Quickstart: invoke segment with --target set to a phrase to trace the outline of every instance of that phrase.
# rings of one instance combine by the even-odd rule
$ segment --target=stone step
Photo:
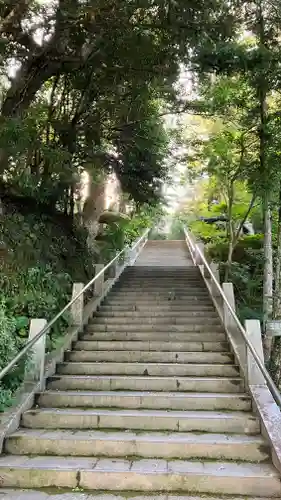
[[[159,301],[161,303],[172,302],[176,302],[181,304],[186,303],[186,304],[203,303],[207,302],[212,303],[210,296],[206,291],[204,294],[191,293],[188,295],[176,295],[175,300],[170,300],[170,295],[168,291],[162,294],[153,294],[145,293],[133,294],[129,292],[122,293],[118,292],[108,294],[106,300],[114,301],[118,300],[123,301],[135,301],[146,302],[153,301],[156,305]]]
[[[150,266],[143,266],[139,267],[131,266],[126,268],[122,274],[121,279],[128,279],[126,278],[135,279],[133,278],[141,279],[148,278],[152,279],[156,277],[163,280],[171,278],[180,279],[186,277],[201,279],[201,274],[199,268],[195,266],[181,266],[177,267],[173,266],[169,268],[169,266],[162,266],[162,268],[158,266],[154,269]]]
[[[138,268],[127,268],[122,274],[119,281],[128,280],[138,280],[144,282],[147,280],[165,281],[168,280],[197,280],[202,281],[201,273],[198,268],[194,267],[185,267],[177,269],[174,267],[171,269],[159,269],[158,266],[155,270],[149,269],[145,269],[144,266],[141,270]]]
[[[120,331],[116,332],[96,332],[93,327],[87,327],[87,333],[81,333],[80,338],[82,340],[96,340],[119,341],[123,340],[130,341],[150,341],[157,340],[163,342],[209,342],[226,342],[226,333],[216,333],[212,332],[210,333],[202,332],[204,333],[196,332],[181,333],[173,332],[174,333],[153,331],[151,332],[124,332]]]
[[[154,250],[154,254],[140,255],[137,259],[134,265],[136,269],[145,267],[149,267],[152,269],[163,269],[163,266],[167,267],[170,269],[174,268],[179,270],[179,268],[184,269],[193,268],[194,265],[190,257],[184,252],[179,253],[176,249],[170,250],[169,254],[161,254],[161,249]]]
[[[161,292],[156,292],[152,290],[142,291],[136,291],[133,289],[129,288],[125,290],[122,289],[112,290],[108,295],[109,298],[114,298],[116,297],[125,298],[129,297],[139,299],[145,298],[164,299],[169,298],[171,294],[175,292],[175,300],[187,300],[195,298],[193,297],[200,298],[209,298],[209,292],[205,289],[188,290],[188,289],[183,292],[178,293],[173,289],[162,290]]]
[[[71,375],[54,375],[48,379],[47,387],[51,390],[75,391],[117,391],[121,390],[130,391],[160,391],[201,392],[236,393],[244,391],[244,382],[242,378],[214,377],[169,377],[125,376],[113,375],[109,376]]]
[[[183,293],[188,292],[191,290],[193,291],[206,292],[206,287],[203,281],[195,281],[185,280],[181,282],[174,280],[161,282],[157,281],[143,282],[137,281],[134,283],[128,280],[122,282],[118,282],[113,286],[112,290],[120,291],[124,290],[129,292],[130,290],[135,292],[148,291],[161,293],[170,289],[178,291]]]
[[[154,376],[162,377],[169,376],[179,376],[186,377],[190,376],[201,377],[239,377],[239,367],[231,364],[191,364],[157,363],[126,363],[108,362],[80,363],[73,362],[71,363],[59,363],[57,366],[57,373],[68,375],[110,375],[114,374],[121,375],[132,375],[139,376],[143,375],[147,377]]]
[[[139,304],[121,304],[101,305],[98,310],[99,311],[107,313],[108,312],[121,312],[125,311],[132,312],[143,312],[146,314],[158,314],[162,312],[166,314],[188,314],[192,313],[196,315],[199,313],[209,314],[214,312],[217,314],[214,307],[211,302],[207,305],[200,305],[196,304],[190,305],[186,304],[180,305],[174,301],[170,301],[165,303],[162,305],[155,305],[155,306]]]
[[[178,279],[168,279],[164,280],[158,279],[136,279],[134,280],[126,278],[115,283],[113,287],[114,290],[119,290],[124,288],[130,290],[135,290],[139,291],[144,290],[150,290],[161,291],[167,289],[174,289],[184,291],[188,289],[197,290],[206,290],[205,284],[203,280],[184,278],[180,280]]]
[[[163,266],[156,267],[154,270],[148,263],[147,265],[139,266],[131,266],[126,268],[125,273],[128,274],[134,274],[141,275],[145,272],[152,274],[156,274],[157,273],[162,272],[162,274],[173,273],[173,272],[178,273],[181,271],[185,272],[189,272],[192,274],[199,274],[199,270],[197,266],[178,265],[179,266],[174,265],[172,266],[163,264]],[[158,253],[158,256],[161,250],[157,249]],[[172,249],[172,252],[174,252],[174,249]]]
[[[48,390],[39,394],[37,398],[37,403],[42,407],[51,407],[64,408],[62,407],[76,408],[107,407],[135,409],[139,408],[148,409],[194,410],[228,410],[251,411],[251,399],[247,394],[239,393],[223,394],[225,393],[207,393],[163,392],[111,391],[54,391]]]
[[[138,298],[134,298],[128,295],[128,297],[121,297],[117,296],[113,298],[106,297],[103,303],[105,305],[127,305],[128,309],[135,305],[139,308],[139,306],[144,306],[150,308],[168,306],[180,305],[184,310],[188,307],[199,306],[197,307],[206,306],[213,306],[211,298],[201,298],[192,296],[185,300],[179,300],[177,297],[176,300],[169,300],[168,297],[164,298],[160,300],[156,298],[152,297]]]
[[[76,408],[72,409],[65,408],[61,409],[55,408],[35,408],[24,413],[22,417],[22,425],[27,428],[31,428],[36,429],[40,428],[51,429],[82,429],[86,430],[97,429],[151,430],[214,433],[257,435],[260,431],[260,423],[258,418],[251,413],[239,411],[228,412],[202,411],[178,411],[131,409],[81,409]]]
[[[150,266],[146,268],[143,265],[142,268],[136,267],[127,268],[121,276],[121,280],[129,279],[134,280],[134,279],[143,281],[146,280],[176,280],[195,279],[202,280],[201,273],[197,267],[190,267],[186,266],[177,268],[175,267],[170,268],[161,266],[162,268],[158,267],[154,269]]]
[[[133,350],[142,351],[171,352],[225,352],[229,351],[229,346],[228,342],[176,342],[150,341],[105,341],[97,341],[93,340],[91,341],[82,340],[75,342],[74,350],[99,351],[135,351]]]
[[[228,364],[233,362],[233,356],[231,353],[221,352],[171,352],[135,351],[87,351],[67,351],[65,354],[65,361],[84,362],[106,361],[119,362],[134,362],[171,363],[197,363],[206,364],[215,363]]]
[[[177,492],[201,493],[221,495],[268,496],[280,498],[281,494],[280,478],[276,469],[271,465],[267,463],[260,464],[213,461],[193,461],[154,459],[127,460],[89,457],[42,457],[12,456],[0,456],[0,473],[2,487],[43,488],[51,488],[55,484],[57,488],[78,488],[86,490],[107,491],[140,491]]]
[[[178,311],[172,310],[160,309],[155,311],[137,310],[131,310],[117,311],[109,309],[110,310],[105,310],[102,308],[95,313],[92,321],[96,318],[112,318],[116,319],[121,318],[138,319],[142,319],[147,318],[152,321],[152,320],[160,318],[166,321],[174,320],[178,319],[182,320],[195,321],[198,319],[204,319],[206,320],[215,318],[218,319],[218,313],[214,310],[208,311],[206,317],[202,316],[202,311],[187,310],[183,309]]]
[[[73,491],[64,493],[63,494],[61,489],[54,490],[52,489],[48,494],[46,491],[30,489],[20,489],[15,490],[10,488],[8,489],[0,489],[0,500],[206,500],[206,495],[200,496],[165,494],[157,493],[149,494],[149,496],[135,493],[125,492],[118,492],[117,496],[113,493],[100,493],[100,492],[88,494]],[[218,496],[214,497],[208,496],[208,500],[245,500],[245,497],[241,497],[235,495],[235,497],[231,496]],[[251,500],[272,500],[272,497],[251,497]]]
[[[137,324],[133,323],[123,325],[121,324],[107,324],[95,322],[90,328],[92,327],[94,331],[104,331],[102,332],[111,331],[122,331],[139,332],[143,331],[150,332],[156,331],[161,332],[211,332],[220,333],[224,332],[222,325],[218,324],[198,324],[194,323],[186,324],[149,324],[141,323]]]
[[[172,317],[170,316],[152,316],[154,317],[144,316],[140,317],[136,316],[132,317],[118,316],[119,317],[102,316],[98,315],[91,319],[90,324],[122,324],[126,325],[134,323],[134,325],[140,324],[144,324],[151,325],[149,324],[158,325],[168,324],[175,325],[185,325],[194,324],[198,325],[205,324],[217,325],[222,326],[219,317],[214,314],[213,316],[195,316],[191,317],[187,316],[183,317],[177,316]]]
[[[182,268],[187,268],[185,269],[192,268],[193,266],[193,262],[186,257],[179,257],[175,256],[171,259],[168,259],[168,257],[164,256],[160,258],[150,258],[146,257],[146,258],[141,260],[139,259],[134,263],[135,267],[141,269],[146,265],[154,269],[158,268],[162,270],[165,264],[171,268],[169,269],[172,269],[174,264],[175,269],[177,269],[179,265],[176,265],[176,261],[180,266]]]
[[[172,290],[176,290],[183,293],[187,291],[193,290],[193,291],[197,290],[202,292],[206,291],[206,287],[203,281],[192,281],[188,280],[178,281],[174,280],[166,281],[159,282],[159,280],[155,281],[146,281],[142,282],[139,280],[134,282],[127,280],[119,281],[113,286],[112,290],[124,290],[138,292],[145,291],[145,292],[149,291],[161,293],[170,289]]]
[[[269,459],[269,449],[261,436],[186,433],[174,432],[170,433],[152,432],[145,432],[137,433],[133,431],[78,431],[74,432],[65,430],[55,431],[21,429],[8,437],[5,442],[4,452],[15,455],[40,455],[79,456],[126,457],[184,459],[237,460],[241,461],[260,462]]]

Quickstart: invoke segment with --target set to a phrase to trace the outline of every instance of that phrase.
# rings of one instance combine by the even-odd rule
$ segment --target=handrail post
[[[132,249],[128,249],[128,250],[125,255],[125,262],[126,264],[126,261],[128,266],[132,266],[134,263],[137,257],[139,251],[139,247],[141,247],[141,242],[139,245]]]
[[[198,253],[198,249],[200,250],[203,255],[204,253],[204,244],[200,242],[196,244],[195,251],[195,264],[198,265],[198,266],[203,264],[201,256],[199,252]]]
[[[84,295],[85,294],[81,293],[84,287],[84,284],[79,282],[75,282],[74,284],[73,282],[72,295],[72,299],[78,295],[80,292],[81,294],[76,301],[72,304],[71,309],[71,315],[72,325],[74,326],[78,326],[82,328],[83,322],[84,299]]]
[[[227,299],[233,310],[236,310],[234,291],[233,285],[231,282],[225,283],[225,281],[222,285],[222,288]],[[235,322],[224,300],[223,306],[224,316],[224,321],[225,327],[229,329],[229,328],[232,329],[235,324]]]
[[[235,346],[237,355],[239,359],[238,360],[241,367],[245,376],[247,377],[247,353],[246,344],[238,328],[235,320],[233,316],[230,312],[229,308],[223,299],[223,311],[224,323],[225,327],[231,336],[234,346]],[[236,308],[234,290],[233,283],[230,282],[222,284],[222,288],[228,302],[232,309],[236,312]]]
[[[103,291],[104,283],[104,273],[102,273],[96,280],[94,283],[94,295],[98,297],[102,295]],[[95,267],[95,271],[96,275],[102,271],[104,267],[104,264],[96,264]]]
[[[245,320],[245,328],[249,339],[253,345],[264,365],[264,356],[262,342],[261,330],[260,325],[260,321],[255,319]],[[248,384],[251,385],[265,385],[265,380],[254,359],[251,353],[247,347],[247,362]]]
[[[220,283],[220,279],[219,266],[216,262],[212,261],[210,264],[210,268],[214,276],[218,283]],[[220,294],[218,288],[215,283],[212,279],[212,278],[210,275],[211,281],[211,292],[213,297],[215,298],[220,297]]]
[[[45,357],[46,341],[47,331],[34,345],[32,350],[30,371],[28,370],[26,379],[27,381],[38,382],[39,380],[41,390],[44,389],[44,381],[45,361]],[[32,340],[46,325],[47,323],[46,319],[37,319],[31,319],[30,324],[28,341]]]

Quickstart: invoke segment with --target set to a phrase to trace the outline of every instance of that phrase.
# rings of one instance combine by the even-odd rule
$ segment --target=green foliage
[[[103,261],[108,261],[119,251],[126,245],[129,245],[140,237],[144,230],[154,226],[158,218],[161,216],[162,212],[161,206],[154,206],[144,205],[138,208],[132,216],[130,220],[121,220],[117,223],[107,225],[102,234],[101,238],[101,252],[103,257]]]
[[[93,265],[92,258],[87,251],[86,242],[86,233],[83,229],[77,228],[73,228],[69,218],[62,215],[51,215],[38,213],[38,208],[35,204],[35,213],[32,213],[31,207],[27,205],[23,209],[20,202],[18,206],[11,204],[7,205],[5,216],[0,219],[0,230],[1,238],[7,248],[7,254],[5,257],[5,267],[9,269],[9,273],[16,276],[17,273],[30,267],[45,267],[51,265],[52,272],[59,274],[63,272],[70,275],[73,281],[79,281],[87,282],[93,275]]]
[[[218,230],[217,226],[214,224],[208,224],[203,221],[197,220],[190,223],[190,227],[194,235],[200,240],[205,243],[208,243],[214,241],[219,241],[224,240],[225,242],[226,234],[225,230],[223,231]]]
[[[261,319],[262,315],[262,296],[263,274],[263,235],[257,234],[258,235],[245,236],[239,240],[233,254],[233,262],[230,270],[228,280],[234,283],[235,294],[239,314],[241,321],[248,319]],[[220,266],[220,270],[222,281],[224,276],[225,267],[224,263],[226,262],[228,253],[228,243],[224,240],[209,242],[205,248],[209,259],[218,262]]]
[[[154,230],[153,229],[149,235],[149,239],[152,240],[161,240],[163,241],[168,239],[168,235],[166,233],[162,232],[160,232],[156,227]]]
[[[170,229],[168,236],[168,239],[175,240],[180,240],[186,238],[184,237],[183,226],[181,221],[176,215],[172,220],[171,226]]]
[[[94,275],[93,258],[87,251],[85,237],[81,231],[71,228],[67,217],[62,219],[48,215],[38,215],[30,213],[20,213],[15,205],[6,205],[5,210],[5,217],[0,218],[0,230],[4,252],[0,259],[0,369],[4,367],[17,353],[27,340],[30,318],[44,318],[50,321],[71,298],[72,286],[73,281],[86,282]],[[6,406],[11,403],[13,394],[22,382],[28,359],[24,358],[15,369],[4,378],[0,390],[0,412]],[[66,313],[51,330],[47,338],[47,351],[51,351],[56,346],[57,340],[62,337],[69,323],[69,317]],[[24,211],[28,210],[27,206]]]
[[[0,298],[0,370],[2,370],[15,356],[19,351],[22,346],[22,341],[16,336],[16,322],[14,318],[8,314],[7,310],[3,301]],[[0,384],[0,412],[3,411],[6,406],[11,404],[14,391],[19,386],[23,379],[25,368],[25,360],[23,360],[14,368],[10,374],[3,378],[2,382]]]
[[[260,255],[262,255],[263,241],[263,235],[257,234],[253,235],[245,236],[240,238],[238,243],[234,250],[233,255],[233,259],[234,261],[242,263],[244,260],[249,258],[249,251],[252,256],[252,252],[256,252]],[[209,257],[213,260],[219,262],[225,262],[227,259],[228,248],[228,244],[226,240],[221,239],[216,241],[210,239],[209,243],[206,247]]]
[[[70,276],[65,273],[53,273],[49,265],[21,270],[18,269],[16,275],[9,273],[9,275],[2,273],[0,275],[0,282],[1,290],[0,297],[10,315],[15,321],[15,329],[18,336],[25,337],[28,335],[29,318],[44,318],[50,321],[68,301],[71,296],[72,285]],[[51,350],[56,337],[62,335],[70,319],[66,316],[60,319],[49,333],[47,344],[47,350]]]

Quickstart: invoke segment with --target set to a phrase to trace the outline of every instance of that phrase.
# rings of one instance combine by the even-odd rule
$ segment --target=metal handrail
[[[124,252],[130,249],[131,252],[135,250],[139,245],[146,237],[151,229],[148,228],[132,247],[126,246],[107,264],[103,268],[100,272],[91,279],[76,296],[69,301],[66,305],[51,321],[47,323],[43,329],[39,331],[37,335],[27,342],[23,349],[12,359],[6,367],[1,370],[0,375],[0,382],[4,377],[22,358],[34,345],[57,321],[65,312],[71,308],[71,307],[81,295],[85,293],[94,283],[99,277],[103,275],[106,270],[114,264]]]
[[[197,244],[194,245],[186,228],[184,226],[184,232],[189,244],[198,254],[204,266],[207,270],[220,295],[228,309],[238,328],[244,340],[256,363],[262,374],[273,397],[277,405],[281,408],[281,395],[278,389],[260,357],[259,356],[255,348],[251,342],[248,337],[245,329],[237,316],[235,311],[232,307],[227,298],[221,286],[217,280],[203,253]]]

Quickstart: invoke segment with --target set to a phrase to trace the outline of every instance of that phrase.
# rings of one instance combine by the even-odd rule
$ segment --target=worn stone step
[[[122,283],[119,282],[113,286],[112,291],[117,293],[122,292],[145,293],[147,292],[152,293],[160,293],[158,294],[166,293],[172,290],[181,294],[189,294],[192,292],[206,293],[207,291],[206,287],[204,282],[200,283],[192,283],[187,281],[180,283],[174,281],[172,282],[154,283],[143,283],[145,284],[138,283],[132,284],[127,281]]]
[[[54,391],[48,390],[38,395],[37,400],[38,404],[42,407],[55,407],[59,408],[66,407],[73,408],[77,407],[84,408],[99,407],[130,408],[185,410],[231,410],[250,411],[251,407],[251,399],[247,394],[239,393],[223,394],[225,393],[211,393],[153,392],[121,391],[116,392],[110,391]]]
[[[73,376],[69,375],[54,375],[48,379],[48,389],[55,390],[88,391],[117,391],[121,390],[138,391],[163,391],[198,392],[237,393],[244,391],[244,382],[242,378],[212,377],[171,377],[123,376],[118,375],[104,376],[77,375]]]
[[[260,423],[258,418],[251,413],[234,410],[233,412],[203,411],[191,411],[128,409],[109,409],[45,408],[35,408],[24,413],[22,417],[22,425],[27,428],[64,429],[118,429],[178,431],[187,432],[219,433],[255,435],[260,432]]]
[[[160,258],[146,258],[141,260],[137,259],[135,263],[135,267],[141,269],[144,267],[144,264],[148,264],[152,268],[156,269],[157,267],[162,270],[165,264],[170,267],[171,270],[174,265],[175,268],[179,268],[178,267],[175,262],[177,261],[177,264],[179,264],[181,268],[186,268],[192,267],[193,263],[185,257],[183,258],[174,256],[172,259],[168,258],[168,256],[164,256]]]
[[[156,432],[113,431],[53,431],[20,429],[5,440],[4,452],[16,455],[35,455],[86,456],[121,457],[160,458],[193,459],[234,460],[256,462],[264,461],[269,459],[269,448],[261,436],[230,435],[206,433],[201,434],[174,432],[170,433]]]
[[[204,306],[213,307],[213,302],[212,304],[211,298],[205,298],[191,297],[185,300],[168,300],[168,297],[163,299],[159,300],[153,297],[139,298],[139,299],[131,297],[123,298],[117,296],[113,298],[106,297],[104,301],[103,300],[103,305],[112,306],[122,306],[126,305],[127,309],[133,310],[133,306],[137,306],[138,309],[142,307],[151,308],[164,307],[166,306],[173,307],[178,304],[182,309],[188,310],[188,308],[195,310],[195,306],[199,307]]]
[[[98,492],[89,494],[88,493],[74,492],[74,491],[63,493],[61,489],[52,489],[48,494],[46,491],[30,489],[19,489],[15,490],[10,488],[8,489],[0,489],[0,500],[202,500],[207,498],[204,496],[177,495],[171,494],[151,493],[148,495],[144,495],[140,493],[128,492],[119,492],[115,496],[114,492],[108,493],[102,493]],[[218,496],[214,497],[208,496],[208,500],[245,500],[245,497],[241,497],[235,495],[235,497],[231,496]],[[251,500],[272,500],[272,497],[251,497]]]
[[[124,272],[120,278],[119,283],[134,283],[146,285],[148,283],[153,283],[157,285],[167,282],[172,283],[172,282],[183,283],[195,282],[196,283],[201,283],[203,282],[201,274],[197,269],[195,274],[193,273],[183,271],[181,272],[174,272],[151,273],[147,273],[145,272],[137,274],[128,273]]]
[[[203,280],[192,280],[188,279],[178,280],[173,279],[169,280],[143,280],[145,281],[137,280],[131,280],[128,279],[117,282],[112,289],[117,290],[121,290],[126,287],[128,290],[143,291],[151,290],[160,292],[166,289],[173,289],[181,291],[190,290],[206,290],[206,288]]]
[[[145,285],[149,284],[160,285],[164,283],[180,283],[178,284],[193,283],[200,284],[204,283],[201,274],[192,274],[184,272],[180,273],[179,272],[171,273],[153,274],[149,274],[144,272],[143,274],[134,275],[132,274],[124,273],[121,277],[117,284],[129,283],[136,284]]]
[[[195,295],[196,298],[204,299],[209,298],[209,294],[207,289],[188,290],[188,289],[183,292],[178,293],[173,289],[169,289],[158,292],[152,290],[142,291],[135,291],[135,289],[127,288],[129,289],[123,290],[124,289],[113,290],[108,294],[108,298],[114,298],[118,297],[127,299],[127,297],[139,299],[145,298],[144,299],[152,297],[152,298],[161,300],[162,299],[170,298],[170,294],[175,293],[175,300],[186,300],[193,299]]]
[[[124,332],[120,331],[116,332],[99,332],[95,331],[94,327],[92,326],[87,327],[86,333],[81,333],[80,339],[84,341],[88,340],[96,340],[119,341],[123,340],[130,341],[153,341],[157,340],[163,342],[213,342],[226,342],[226,333],[202,332],[190,332],[186,333],[176,332],[171,333],[167,332],[159,332],[155,331],[149,332]]]
[[[149,265],[154,268],[159,267],[161,270],[163,267],[163,265],[169,266],[171,269],[174,265],[175,269],[179,266],[183,268],[186,267],[191,267],[193,263],[191,261],[186,255],[173,255],[173,257],[170,255],[158,255],[151,256],[141,256],[137,259],[135,263],[135,267],[139,267],[141,268],[145,265]]]
[[[106,351],[135,351],[133,350],[142,351],[171,352],[190,352],[188,351],[197,352],[197,351],[204,352],[225,352],[229,351],[229,346],[228,342],[177,342],[151,341],[105,341],[97,341],[93,340],[91,341],[81,340],[76,342],[74,348],[76,350],[99,351],[99,350]]]
[[[280,498],[281,493],[280,478],[278,472],[272,465],[265,463],[261,464],[224,462],[218,461],[197,461],[154,459],[127,460],[89,457],[42,457],[12,456],[0,456],[0,472],[2,487],[45,488],[56,486],[63,488],[82,488],[86,490],[107,491],[140,491],[177,492],[182,491],[191,493],[222,494],[252,496],[268,496]]]
[[[122,311],[135,312],[143,312],[149,314],[158,314],[162,312],[166,314],[171,314],[169,313],[178,314],[185,314],[194,313],[195,315],[199,313],[204,314],[214,313],[215,311],[214,307],[211,302],[207,305],[195,305],[197,304],[189,305],[188,304],[180,305],[176,304],[174,300],[161,305],[157,305],[153,306],[149,305],[137,304],[101,305],[98,310],[99,311],[107,313],[108,312]]]
[[[203,307],[202,311],[206,311],[205,307],[214,309],[213,303],[210,298],[201,300],[196,298],[189,299],[188,301],[169,300],[167,299],[161,300],[156,300],[152,298],[146,299],[137,300],[132,298],[126,299],[122,299],[117,297],[113,299],[104,298],[102,305],[111,307],[122,306],[126,306],[126,310],[140,310],[145,309],[149,310],[151,309],[156,310],[160,308],[172,310],[172,309],[179,310],[200,310],[201,307]]]
[[[151,317],[147,316],[137,317],[139,316],[130,317],[120,316],[118,317],[102,316],[99,315],[90,320],[90,324],[111,324],[115,325],[118,324],[127,325],[131,325],[133,320],[133,325],[142,324],[151,325],[149,324],[158,325],[168,324],[171,325],[185,325],[194,324],[199,325],[203,324],[216,325],[222,326],[219,317],[214,315],[213,317],[208,315],[204,316],[193,316],[191,317],[187,316],[183,317],[179,316],[161,316],[155,316]]]
[[[125,269],[123,276],[126,277],[138,277],[142,278],[144,275],[150,277],[159,276],[163,278],[171,275],[172,276],[180,277],[184,274],[193,277],[200,276],[200,272],[197,266],[186,266],[188,265],[180,266],[182,265],[177,266],[173,265],[174,266],[164,265],[162,266],[156,266],[154,269],[151,265],[135,266],[130,266]]]
[[[151,332],[149,331],[168,332],[211,332],[220,333],[224,332],[222,325],[216,324],[198,324],[194,323],[186,324],[155,324],[151,323],[146,324],[141,322],[138,324],[130,322],[132,323],[126,325],[120,324],[106,324],[94,322],[93,327],[93,331],[114,331],[124,331],[137,332],[144,331]]]
[[[121,375],[134,375],[139,376],[143,375],[148,377],[153,376],[163,377],[168,376],[181,376],[186,377],[190,376],[203,377],[239,377],[239,367],[231,364],[191,364],[157,363],[128,363],[106,362],[82,363],[72,362],[70,363],[59,363],[57,366],[57,373],[69,375],[110,375],[114,374]]]
[[[164,309],[164,310],[149,311],[143,310],[126,310],[122,311],[109,309],[105,311],[102,307],[100,310],[95,313],[93,319],[98,318],[116,318],[142,319],[147,318],[152,320],[155,318],[162,318],[166,321],[178,319],[185,320],[194,321],[198,319],[204,318],[208,320],[210,318],[214,318],[218,319],[218,315],[215,310],[207,311],[206,318],[202,315],[202,311],[187,310],[183,309],[178,311]]]
[[[200,271],[196,268],[186,268],[188,267],[177,270],[160,269],[151,270],[151,267],[147,272],[144,268],[140,271],[136,267],[135,270],[136,272],[127,272],[127,270],[123,273],[120,279],[120,282],[125,281],[138,282],[145,283],[150,282],[159,283],[168,281],[173,282],[180,282],[197,281],[202,282],[202,277]]]
[[[170,280],[184,280],[182,279],[198,280],[202,279],[200,271],[197,267],[189,268],[191,267],[185,267],[177,270],[174,268],[170,270],[168,269],[160,269],[158,268],[153,271],[152,269],[148,270],[144,269],[140,270],[139,268],[127,268],[122,274],[120,281],[125,280],[139,280],[144,282],[147,280],[157,280],[161,281]]]
[[[181,281],[172,279],[170,280],[163,281],[158,280],[154,281],[150,280],[140,281],[141,280],[134,281],[126,279],[127,280],[117,282],[113,287],[111,291],[128,290],[126,291],[134,290],[135,292],[148,291],[161,292],[165,291],[174,290],[181,292],[190,291],[190,290],[195,291],[206,291],[206,287],[204,281],[192,281],[188,279],[184,279]]]
[[[121,362],[132,362],[175,363],[199,363],[206,364],[215,363],[228,364],[233,362],[233,356],[231,353],[223,352],[177,352],[135,351],[69,351],[65,353],[65,361],[84,362],[106,361]]]
[[[107,301],[114,302],[118,301],[123,302],[135,302],[137,301],[145,304],[151,302],[155,305],[159,303],[160,304],[165,304],[170,302],[177,303],[181,305],[189,304],[194,306],[194,303],[199,304],[212,304],[210,296],[206,293],[205,295],[190,294],[189,296],[176,296],[174,300],[170,300],[171,298],[168,292],[162,296],[153,294],[139,294],[135,295],[128,293],[124,294],[116,293],[114,294],[108,294],[105,300]]]
[[[197,267],[193,265],[192,266],[184,264],[184,265],[178,264],[180,265],[174,265],[178,263],[175,261],[171,267],[170,264],[165,265],[165,261],[162,266],[156,266],[154,268],[148,263],[141,266],[133,266],[129,267],[124,271],[128,274],[143,275],[145,272],[151,275],[153,275],[166,272],[166,274],[171,273],[179,274],[181,271],[192,274],[199,274],[199,271]],[[159,252],[162,252],[162,248],[157,250],[159,256]],[[144,251],[142,249],[142,254]],[[171,256],[174,257],[174,254]],[[171,253],[171,249],[169,250]],[[173,248],[172,252],[174,252]]]

